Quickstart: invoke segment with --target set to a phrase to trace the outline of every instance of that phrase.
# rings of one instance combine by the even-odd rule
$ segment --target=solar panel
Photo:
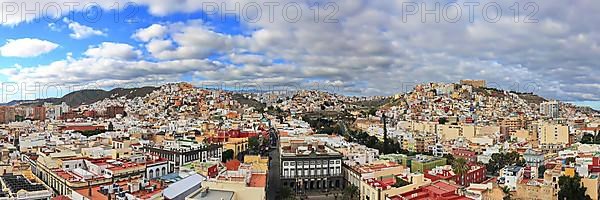
[[[22,189],[30,192],[37,191],[47,190],[43,185],[39,184],[34,184],[32,183],[23,176],[21,175],[5,175],[1,177],[3,178],[2,179],[6,185],[7,189],[8,187],[12,193],[16,193],[18,191]]]

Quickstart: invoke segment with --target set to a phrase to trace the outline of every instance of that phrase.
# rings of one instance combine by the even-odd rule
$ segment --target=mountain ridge
[[[0,105],[5,106],[17,106],[15,105],[30,106],[41,105],[45,103],[58,104],[64,102],[68,105],[73,107],[82,105],[86,104],[90,104],[107,98],[113,98],[125,96],[127,98],[142,97],[151,92],[159,88],[158,87],[148,86],[136,88],[115,88],[110,90],[94,89],[89,89],[74,91],[67,94],[59,98],[46,98],[31,100],[14,100]]]

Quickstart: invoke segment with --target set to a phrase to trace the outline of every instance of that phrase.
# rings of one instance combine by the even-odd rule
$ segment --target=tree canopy
[[[521,157],[518,153],[513,151],[514,152],[504,153],[506,152],[500,153],[496,153],[492,154],[492,158],[486,166],[487,167],[487,171],[493,173],[494,175],[498,175],[500,169],[504,168],[506,166],[515,165],[520,166],[524,166],[525,164],[524,160]]]
[[[230,160],[234,158],[234,151],[230,149],[223,151],[222,156],[222,161],[225,162]]]
[[[600,134],[596,134],[595,137],[593,134],[585,133],[580,141],[580,142],[584,144],[600,144]]]
[[[564,176],[559,177],[559,185],[560,189],[558,193],[558,199],[573,200],[579,200],[586,199],[591,200],[590,196],[585,194],[586,190],[586,189],[581,182],[581,178],[577,173],[574,177],[566,176],[562,175]]]

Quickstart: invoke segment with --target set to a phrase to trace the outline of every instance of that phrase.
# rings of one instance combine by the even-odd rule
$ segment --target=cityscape
[[[420,0],[278,1],[215,0],[116,0],[110,1],[0,0],[0,200],[551,200],[600,200],[600,46],[600,0],[561,1]]]

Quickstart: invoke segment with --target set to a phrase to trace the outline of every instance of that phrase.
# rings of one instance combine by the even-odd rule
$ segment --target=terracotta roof
[[[67,196],[61,195],[62,196],[57,196],[51,199],[52,200],[70,200],[72,199]]]
[[[225,163],[226,168],[230,171],[234,171],[238,170],[240,165],[241,165],[241,162],[239,160],[235,159],[231,160]]]
[[[267,175],[265,174],[252,174],[250,180],[249,186],[252,187],[265,187],[266,185]]]

